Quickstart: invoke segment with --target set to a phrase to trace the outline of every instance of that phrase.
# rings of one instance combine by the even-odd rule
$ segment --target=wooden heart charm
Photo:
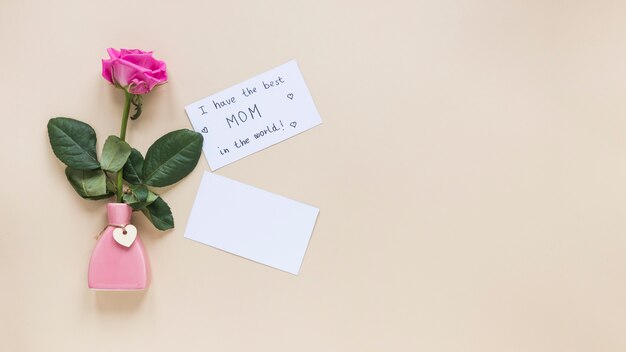
[[[126,247],[130,247],[134,242],[136,238],[137,234],[137,230],[135,226],[130,224],[122,228],[115,228],[113,232],[113,237],[115,241],[121,245]]]

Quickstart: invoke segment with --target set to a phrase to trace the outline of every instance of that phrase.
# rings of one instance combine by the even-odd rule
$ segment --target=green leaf
[[[107,191],[111,194],[111,195],[116,194],[117,186],[112,180],[107,177],[106,184]]]
[[[135,120],[139,118],[142,112],[142,95],[136,94],[138,95],[133,95],[131,102],[132,104],[135,108],[135,113],[131,116],[131,120]]]
[[[54,153],[63,163],[72,168],[78,170],[92,170],[100,168],[96,153],[96,134],[92,127],[85,123],[74,119],[62,117],[57,117],[49,120],[47,126],[48,134],[51,146]]]
[[[103,148],[101,165],[104,170],[112,172],[116,172],[120,170],[125,164],[131,152],[131,148],[129,144],[119,138],[119,137],[111,135],[107,139],[105,143]]]
[[[115,195],[114,193],[108,193],[100,196],[86,197],[85,198],[85,199],[94,200],[100,200],[108,198]]]
[[[144,162],[144,158],[138,150],[132,148],[130,155],[124,166],[123,171],[123,179],[132,184],[142,184],[142,170]]]
[[[159,196],[154,202],[141,210],[151,223],[158,229],[163,231],[169,229],[174,228],[174,220],[170,209],[166,202]]]
[[[67,179],[78,194],[82,197],[88,199],[102,199],[102,197],[106,197],[112,195],[107,189],[105,172],[101,170],[78,170],[67,167],[65,171]]]
[[[137,186],[131,187],[132,191],[136,197],[140,202],[145,202],[147,199],[149,192],[148,188],[142,185],[141,186]]]
[[[115,195],[116,193],[116,185],[107,177],[106,181],[106,185],[107,193],[103,195],[86,197],[86,199],[93,200],[99,200],[108,198]]]
[[[130,185],[131,193],[125,193],[123,197],[124,202],[131,206],[134,211],[143,209],[154,202],[158,197],[158,195],[152,192],[146,187],[142,185]]]
[[[144,184],[152,186],[163,187],[174,183],[180,180],[189,174],[196,166],[201,153],[203,138],[201,134],[187,129],[176,130],[161,137],[148,149],[142,171]]]

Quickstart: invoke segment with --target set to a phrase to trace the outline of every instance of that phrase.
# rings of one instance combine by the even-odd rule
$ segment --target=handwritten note
[[[298,274],[320,209],[208,172],[204,173],[185,231],[185,237],[293,274]]]
[[[210,168],[214,170],[275,144],[318,125],[322,122],[296,62],[294,60],[185,107],[194,129],[204,135],[203,151],[208,160]]]

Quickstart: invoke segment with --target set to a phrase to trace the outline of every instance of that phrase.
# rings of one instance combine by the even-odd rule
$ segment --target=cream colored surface
[[[0,351],[626,351],[626,81],[624,1],[345,1],[223,2],[196,1],[0,1],[2,149],[0,259]],[[95,292],[87,290],[86,271],[95,236],[105,223],[105,203],[85,201],[74,194],[48,145],[45,124],[50,117],[62,115],[83,119],[95,127],[101,141],[118,130],[123,97],[100,77],[100,60],[109,46],[151,49],[169,64],[170,82],[146,97],[143,118],[131,124],[127,139],[142,151],[164,132],[190,126],[183,106],[294,58],[298,61],[325,124],[217,171],[222,175],[322,208],[299,277],[287,274],[184,239],[183,231],[206,161],[182,182],[161,192],[174,209],[177,228],[160,234],[139,213],[134,219],[151,259],[154,281],[146,293]]]

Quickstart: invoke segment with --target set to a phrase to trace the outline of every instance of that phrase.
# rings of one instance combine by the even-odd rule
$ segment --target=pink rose
[[[166,62],[152,58],[152,51],[147,52],[136,49],[122,49],[119,51],[110,47],[107,51],[110,57],[108,60],[102,59],[102,76],[108,81],[132,94],[145,94],[149,92],[156,86],[167,82]]]

